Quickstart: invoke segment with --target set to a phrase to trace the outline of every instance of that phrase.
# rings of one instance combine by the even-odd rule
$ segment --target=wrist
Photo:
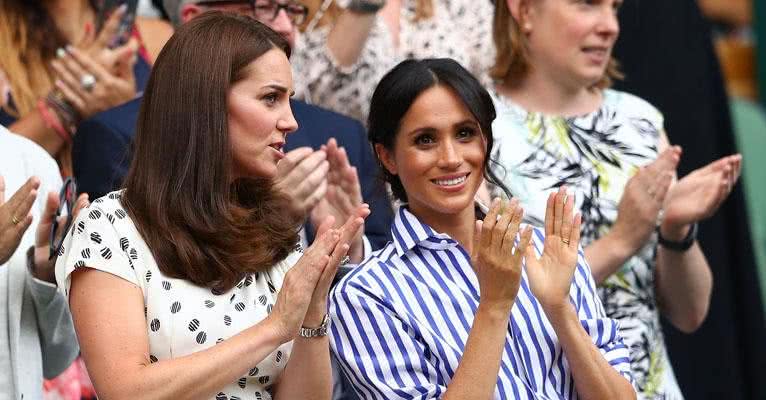
[[[563,321],[574,313],[574,308],[572,304],[567,300],[556,304],[548,305],[542,305],[543,310],[549,320],[552,324],[558,322]]]
[[[665,239],[673,241],[678,242],[682,241],[688,234],[691,228],[691,224],[675,224],[669,223],[666,221],[659,227],[660,235]]]
[[[621,260],[626,260],[637,251],[639,247],[631,243],[627,236],[616,230],[613,231],[602,238],[607,240],[608,246],[605,248],[611,249],[614,258]]]
[[[33,277],[40,280],[51,283],[56,283],[55,274],[55,261],[49,260],[47,252],[48,249],[43,247],[31,247],[28,251],[28,268]]]
[[[322,322],[324,318],[327,313],[327,307],[326,301],[316,305],[310,307],[305,316],[302,325],[306,327],[314,327],[319,326]]]
[[[480,301],[477,310],[477,315],[481,314],[492,320],[500,320],[505,321],[509,318],[515,299],[512,301]]]

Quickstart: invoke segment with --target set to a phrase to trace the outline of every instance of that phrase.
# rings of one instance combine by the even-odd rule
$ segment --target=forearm
[[[346,9],[337,19],[327,38],[327,46],[333,57],[341,67],[347,67],[352,65],[357,62],[366,44],[370,33],[374,25],[376,14],[362,14],[347,10]]]
[[[330,399],[332,395],[332,375],[330,363],[329,344],[328,336],[323,337],[307,338],[298,337],[295,339],[289,361],[278,383],[274,398],[278,400],[283,399],[309,399],[313,400]]]
[[[626,244],[618,236],[618,234],[612,231],[584,248],[585,257],[591,268],[594,279],[598,285],[600,284],[619,269],[633,254],[636,251]]]
[[[52,129],[46,126],[42,116],[37,109],[28,113],[23,117],[19,119],[8,127],[10,131],[25,137],[36,143],[45,149],[50,155],[55,156],[61,149],[65,143],[64,139]]]
[[[147,360],[132,362],[132,368],[125,368],[125,360],[108,364],[112,370],[91,375],[102,379],[93,379],[100,399],[175,399],[179,398],[192,399],[207,399],[212,397],[228,384],[232,383],[271,354],[282,342],[268,318],[253,326],[208,349],[182,357],[151,363]],[[102,357],[98,354],[89,354],[87,350],[88,346],[83,344],[82,353],[87,365],[93,358]]]
[[[464,353],[456,371],[442,398],[446,400],[457,399],[492,399],[494,395],[510,314],[510,307],[488,307],[480,303],[467,340]]]
[[[681,252],[666,249],[660,245],[657,252],[655,275],[655,285],[660,306],[663,313],[679,330],[688,333],[692,332],[700,326],[707,315],[712,289],[712,275],[706,259],[698,244],[696,242],[688,250]]]
[[[636,395],[630,383],[609,364],[584,330],[573,307],[568,302],[559,307],[545,309],[545,313],[554,329],[561,345],[571,371],[579,398],[586,400],[603,399],[635,399]]]

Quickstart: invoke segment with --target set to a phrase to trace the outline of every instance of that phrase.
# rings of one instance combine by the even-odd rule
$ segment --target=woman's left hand
[[[580,233],[581,217],[579,213],[573,218],[574,199],[572,195],[567,195],[565,187],[561,187],[558,192],[550,194],[547,203],[545,222],[545,238],[544,247],[541,258],[537,258],[534,247],[531,242],[525,251],[526,271],[532,292],[545,310],[556,308],[569,305],[569,293],[577,262]]]
[[[355,208],[352,214],[339,229],[340,237],[327,265],[324,270],[314,290],[310,304],[304,321],[304,326],[315,326],[319,325],[327,312],[327,298],[330,286],[337,272],[339,266],[350,249],[350,244],[358,230],[363,226],[364,220],[370,213],[368,204],[361,204]],[[321,223],[317,231],[317,237],[319,237],[326,231],[332,228],[335,222],[335,217],[330,215]]]
[[[59,227],[55,241],[60,241],[63,236],[67,234],[64,230],[66,219],[66,215],[55,217],[59,206],[59,197],[57,192],[48,192],[44,212],[36,230],[34,253],[35,277],[50,282],[55,282],[54,270],[57,254],[49,260],[50,248],[50,234],[53,224],[54,218],[58,218]],[[86,193],[82,193],[77,199],[73,208],[72,220],[74,221],[81,210],[85,208],[90,204]]]
[[[714,214],[729,194],[740,176],[741,168],[741,155],[738,154],[724,157],[692,172],[687,175],[672,186],[665,201],[664,216],[661,227],[663,236],[672,239],[681,240],[685,235],[689,225],[709,217]]]
[[[76,109],[81,119],[85,119],[97,113],[124,103],[134,98],[136,94],[135,78],[132,68],[136,61],[135,53],[126,52],[120,62],[120,70],[117,74],[110,71],[86,53],[70,45],[62,56],[50,62],[57,76],[55,84],[67,101]],[[92,78],[88,83],[87,78]]]
[[[333,216],[336,222],[346,221],[350,217],[356,215],[359,207],[362,203],[361,189],[356,168],[351,166],[345,149],[338,146],[336,139],[332,138],[321,149],[326,152],[329,163],[329,169],[327,175],[327,189],[325,195],[311,211],[311,222],[316,228],[329,216]],[[353,234],[349,243],[350,247],[349,254],[351,262],[358,263],[362,261],[364,248],[363,239],[364,225],[362,224]]]

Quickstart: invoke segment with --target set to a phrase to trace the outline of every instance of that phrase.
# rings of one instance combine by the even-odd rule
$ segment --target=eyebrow
[[[469,125],[480,128],[480,124],[474,119],[469,118],[464,120],[463,120],[456,123],[452,124],[451,128],[455,128],[463,126]],[[407,133],[408,137],[416,134],[434,132],[438,130],[430,126],[423,126],[425,127],[420,127],[410,131]]]
[[[270,88],[278,91],[284,93],[288,93],[288,88],[282,85],[274,83],[265,86],[266,88]],[[291,97],[295,95],[295,91],[294,90],[289,92],[289,96]]]

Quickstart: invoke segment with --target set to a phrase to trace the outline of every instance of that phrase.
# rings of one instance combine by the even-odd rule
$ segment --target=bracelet
[[[47,103],[56,113],[67,131],[69,132],[70,136],[74,137],[76,132],[76,128],[80,121],[79,115],[69,103],[65,100],[61,94],[54,90],[50,92],[46,98]]]
[[[385,6],[386,2],[385,0],[351,0],[346,7],[346,9],[357,13],[364,14],[372,14],[376,13]]]
[[[37,107],[39,112],[46,127],[52,130],[58,134],[65,142],[70,142],[72,138],[68,131],[65,129],[56,113],[52,113],[45,100],[38,100]]]
[[[300,337],[307,338],[321,337],[326,336],[329,324],[329,315],[326,313],[319,327],[313,328],[301,327],[299,334]]]
[[[696,239],[698,230],[698,225],[695,221],[691,226],[686,236],[682,240],[677,242],[664,238],[661,233],[659,225],[656,229],[658,237],[658,243],[667,249],[679,252],[683,252],[689,249],[692,245]]]

